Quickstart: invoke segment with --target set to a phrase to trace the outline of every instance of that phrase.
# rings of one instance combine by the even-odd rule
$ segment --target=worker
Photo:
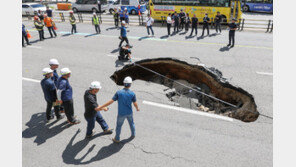
[[[204,30],[207,29],[207,35],[209,35],[209,24],[210,20],[207,13],[205,13],[205,17],[203,19],[203,27],[202,36],[204,36]]]
[[[234,47],[235,41],[235,32],[237,29],[237,24],[235,23],[236,19],[233,18],[231,23],[227,26],[229,26],[229,44],[226,46],[230,47],[228,46],[233,47]]]
[[[98,8],[100,14],[101,12],[101,4],[100,0],[98,0]]]
[[[121,26],[120,37],[119,37],[121,40],[119,44],[119,48],[120,48],[124,40],[128,45],[129,43],[127,36],[127,33],[125,25],[126,25],[125,21],[122,21]]]
[[[167,25],[168,37],[170,35],[170,31],[172,23],[171,13],[169,13],[167,17]]]
[[[127,44],[124,48],[124,46],[121,47],[119,53],[120,55],[118,57],[119,60],[127,60],[131,61],[131,49],[129,45]]]
[[[119,11],[118,13],[117,8],[114,8],[113,16],[114,20],[115,27],[118,27],[119,17]]]
[[[186,13],[185,20],[185,31],[186,33],[189,29],[190,21],[189,13]]]
[[[179,14],[180,20],[180,24],[181,32],[183,30],[185,23],[186,14],[185,13],[183,10],[184,9],[181,9]]]
[[[190,36],[192,36],[194,29],[195,31],[195,35],[197,35],[198,20],[198,19],[195,14],[194,14],[191,21],[192,30]]]
[[[67,68],[63,68],[60,72],[61,72],[61,77],[58,79],[57,90],[58,103],[63,105],[67,119],[70,124],[79,124],[80,122],[80,120],[76,119],[74,116],[74,109],[73,100],[72,93],[73,95],[71,84],[70,86],[69,79],[71,75],[71,71]]]
[[[174,26],[174,32],[172,33],[178,33],[179,31],[179,25],[180,19],[176,11],[173,16]],[[177,28],[177,32],[176,30]]]
[[[112,99],[105,104],[99,107],[98,110],[102,110],[103,108],[108,106],[112,104],[114,101],[118,101],[118,112],[116,128],[116,133],[115,138],[112,138],[113,142],[118,143],[120,142],[120,138],[121,128],[123,124],[125,119],[127,119],[131,130],[131,138],[132,140],[135,136],[135,126],[133,118],[132,102],[138,112],[140,110],[136,101],[136,96],[134,92],[130,90],[130,89],[132,82],[132,78],[128,76],[123,81],[124,87],[123,89],[116,92]]]
[[[100,22],[99,17],[95,14],[97,13],[93,13],[92,22],[92,23],[95,27],[95,30],[97,34],[100,33],[101,33],[100,27],[99,23],[100,25]]]
[[[52,31],[54,34],[56,38],[57,35],[54,29],[55,24],[50,17],[47,16],[47,14],[44,14],[44,23],[46,27],[47,27],[50,34],[51,38],[53,38]]]
[[[34,23],[35,27],[37,30],[39,34],[39,38],[41,42],[42,41],[45,39],[44,36],[44,32],[43,28],[44,26],[42,22],[40,20],[38,16],[35,16],[34,19]]]
[[[76,28],[76,19],[74,15],[73,11],[70,11],[70,17],[69,18],[71,26],[72,24],[71,34],[72,34],[74,33],[72,32],[77,33]]]
[[[22,24],[22,47],[25,47],[24,40],[25,38],[27,45],[31,45],[29,41],[27,36],[27,32],[24,24]]]
[[[222,17],[219,11],[218,11],[216,16],[215,19],[215,26],[216,32],[217,34],[219,30],[221,34],[221,25]]]
[[[124,10],[123,12],[120,8],[119,10],[120,22],[124,21],[125,17]]]
[[[128,26],[129,24],[129,14],[127,10],[127,8],[125,8],[124,13],[124,21],[125,21]]]
[[[46,9],[46,13],[48,17],[52,18],[53,17],[52,12],[52,11],[47,5]]]
[[[40,21],[43,21],[44,17],[43,12],[40,11],[42,10],[38,10],[37,15],[39,17]]]
[[[44,97],[47,103],[46,114],[46,118],[47,122],[48,122],[55,117],[52,114],[52,107],[57,100],[56,88],[52,79],[51,78],[53,75],[53,71],[49,68],[45,68],[42,70],[44,78],[41,82],[41,86],[44,94]],[[62,119],[64,116],[61,115],[59,111],[60,110],[54,110],[57,120]]]
[[[59,76],[57,72],[57,68],[59,67],[59,63],[57,59],[50,59],[49,63],[51,71],[52,69],[53,71],[53,76],[51,78],[53,81],[55,85],[56,88],[58,85],[58,80]],[[62,105],[58,104],[57,105],[53,107],[55,108],[53,109],[58,110],[62,113],[64,113],[64,109]]]
[[[150,35],[149,29],[150,29],[152,33],[152,38],[154,36],[154,32],[152,28],[153,22],[154,24],[154,20],[150,15],[149,13],[148,16],[146,19],[146,26],[148,34],[149,37]]]
[[[97,98],[96,95],[102,87],[101,88],[100,82],[96,81],[92,82],[89,89],[85,91],[84,97],[84,101],[85,111],[84,116],[87,122],[87,127],[86,138],[89,138],[93,136],[94,132],[93,130],[95,126],[95,121],[97,121],[100,125],[103,130],[103,133],[106,134],[112,134],[112,131],[108,126],[106,122],[102,116],[98,107],[100,107],[97,102]],[[108,109],[106,106],[102,109],[105,111],[109,110]]]

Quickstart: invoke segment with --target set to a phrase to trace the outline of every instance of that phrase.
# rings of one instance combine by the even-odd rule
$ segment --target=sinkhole
[[[120,70],[116,71],[110,78],[118,85],[123,85],[123,80],[126,76],[130,76],[133,80],[137,80],[137,79],[164,85],[164,86],[168,87],[165,91],[167,97],[172,101],[177,102],[179,106],[194,109],[201,111],[227,116],[233,118],[238,119],[244,122],[251,122],[256,121],[259,116],[259,113],[253,96],[242,88],[232,85],[224,78],[219,70],[212,67],[209,68],[201,64],[193,65],[181,60],[170,58],[156,58],[154,59],[147,59],[136,62],[132,64],[126,65]]]

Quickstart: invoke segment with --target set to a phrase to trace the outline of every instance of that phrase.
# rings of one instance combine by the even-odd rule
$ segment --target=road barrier
[[[249,19],[240,19],[237,21],[238,29],[239,31],[248,30],[259,30],[263,31],[266,30],[265,32],[270,34],[273,30],[273,20],[269,20]],[[144,21],[147,17],[146,15],[142,14],[140,15],[129,15],[129,24],[140,25],[138,26],[143,26],[145,25]],[[53,12],[53,20],[55,21],[59,21],[64,22],[69,20],[69,12],[63,11],[64,12],[59,11],[57,12]],[[92,20],[92,15],[93,14],[77,12],[79,13],[74,13],[74,16],[79,19],[77,20],[81,23],[86,22],[91,22]],[[100,23],[114,23],[114,20],[113,15],[97,13],[98,17],[99,17]],[[159,21],[156,20],[154,25],[157,26],[166,26],[166,16],[161,16],[161,20]],[[222,28],[227,28],[227,24],[231,21],[228,19],[223,18],[221,24]],[[215,26],[214,18],[210,18],[210,20],[209,27],[213,29]],[[29,13],[27,12],[25,16],[29,19],[27,20],[32,20],[32,19]],[[198,19],[200,24],[202,25],[201,21],[204,19],[200,16]]]

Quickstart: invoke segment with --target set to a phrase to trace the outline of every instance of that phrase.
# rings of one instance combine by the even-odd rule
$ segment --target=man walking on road
[[[100,33],[101,33],[100,26],[99,27],[100,22],[98,17],[95,12],[94,14],[93,12],[92,23],[95,27],[95,30],[97,34]]]
[[[112,104],[114,101],[118,101],[118,112],[116,130],[116,134],[115,138],[111,139],[116,143],[118,143],[120,142],[120,138],[121,128],[123,124],[125,119],[127,119],[131,130],[131,138],[134,138],[135,136],[135,126],[133,118],[132,103],[133,103],[137,111],[139,111],[138,105],[136,101],[136,96],[134,92],[130,90],[130,89],[132,82],[132,78],[130,77],[126,77],[123,82],[124,84],[124,89],[117,91],[116,93],[110,101],[103,105],[98,108],[98,110],[102,110],[103,108],[108,106]]]
[[[53,75],[53,71],[49,68],[44,68],[42,72],[43,72],[44,79],[41,81],[41,85],[44,95],[44,97],[47,103],[46,112],[46,116],[47,122],[54,118],[51,111],[53,105],[57,100],[56,88],[52,79],[51,78]],[[65,116],[60,115],[60,111],[59,110],[55,108],[54,112],[58,120],[63,118]]]
[[[229,24],[229,44],[226,46],[230,47],[228,46],[233,47],[234,47],[235,41],[235,31],[237,30],[237,26],[235,22],[237,20],[233,19],[232,18],[232,23]]]
[[[58,80],[59,76],[57,72],[57,68],[59,67],[59,63],[57,59],[50,59],[49,63],[51,71],[52,69],[53,71],[53,76],[51,78],[53,81],[55,85],[56,88],[58,85]],[[58,105],[54,106],[54,109],[60,111],[62,113],[64,113],[64,109],[63,109],[62,105],[56,104]]]
[[[167,17],[167,26],[168,36],[171,34],[170,31],[172,23],[171,13],[169,13]]]
[[[92,82],[90,87],[89,89],[85,91],[84,97],[85,111],[84,116],[87,122],[87,127],[86,138],[90,138],[94,134],[93,130],[95,126],[95,122],[97,121],[100,125],[104,132],[104,134],[112,134],[112,130],[110,130],[106,122],[102,116],[98,107],[100,107],[97,102],[97,98],[96,95],[99,91],[101,88],[100,82],[96,81]],[[105,111],[109,110],[108,109],[106,106],[102,109]]]
[[[70,85],[69,80],[68,80],[71,74],[71,72],[68,68],[64,68],[62,69],[61,70],[61,75],[62,75],[58,80],[57,94],[59,102],[58,100],[58,102],[64,106],[66,117],[67,115],[67,119],[70,124],[79,124],[80,122],[79,120],[74,117],[74,112],[73,99],[72,94],[73,96],[72,88]]]
[[[153,22],[154,24],[154,20],[150,15],[149,13],[148,16],[146,19],[146,29],[147,27],[148,36],[150,36],[149,28],[151,30],[152,34],[152,36],[154,36],[154,32],[152,28]]]
[[[48,29],[48,30],[50,34],[51,38],[53,38],[52,31],[54,34],[56,38],[57,35],[54,29],[55,24],[50,17],[46,16],[48,15],[46,13],[44,16],[44,23]]]
[[[31,45],[29,41],[27,36],[27,32],[24,24],[22,24],[22,47],[25,47],[24,40],[25,38],[27,45]]]
[[[117,8],[115,8],[114,11],[113,15],[115,27],[118,27],[119,19],[119,11],[118,13]]]
[[[216,16],[215,19],[215,24],[216,32],[217,34],[219,30],[221,34],[221,26],[222,16],[221,16],[219,11],[218,11]]]
[[[207,35],[209,35],[209,24],[210,20],[207,13],[206,13],[204,18],[203,19],[203,27],[202,36],[204,36],[204,30],[207,29]]]
[[[72,34],[74,33],[72,32],[77,33],[76,28],[76,19],[74,15],[73,11],[70,11],[70,17],[69,18],[71,26],[72,24],[71,34]]]
[[[127,37],[127,33],[125,25],[125,21],[122,21],[122,25],[121,23],[122,27],[121,25],[120,37],[119,37],[121,40],[119,45],[119,49],[120,48],[124,40],[129,46],[129,42]]]
[[[43,28],[44,26],[42,22],[40,20],[38,16],[35,16],[34,19],[34,23],[35,27],[37,30],[39,34],[39,38],[41,42],[42,41],[45,39],[44,36],[44,32]]]
[[[197,35],[198,20],[198,19],[194,13],[194,17],[193,15],[191,23],[192,25],[192,30],[190,36],[192,36],[194,29],[195,31],[195,35]]]

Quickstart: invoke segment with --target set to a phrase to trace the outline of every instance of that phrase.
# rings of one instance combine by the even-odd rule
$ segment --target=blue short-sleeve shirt
[[[112,100],[117,101],[118,101],[118,115],[122,116],[127,115],[133,114],[132,113],[132,103],[135,102],[136,102],[136,96],[134,92],[128,89],[124,88],[124,89],[117,91],[115,95],[113,96]]]
[[[61,76],[58,80],[57,89],[62,91],[61,96],[61,100],[64,101],[68,101],[72,100],[72,96],[73,92],[72,93],[72,88],[69,83],[68,79],[66,79],[62,77]]]

